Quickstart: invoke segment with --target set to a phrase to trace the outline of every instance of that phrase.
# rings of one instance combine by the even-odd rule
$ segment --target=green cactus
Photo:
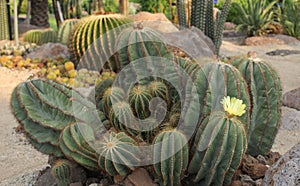
[[[63,15],[64,19],[80,18],[81,16],[82,11],[81,6],[81,0],[62,0],[60,1]]]
[[[154,169],[160,181],[160,185],[168,186],[181,185],[181,179],[183,178],[185,170],[187,169],[189,153],[188,144],[187,140],[184,134],[179,131],[172,129],[174,130],[167,130],[160,133],[156,136],[153,143],[154,147],[153,153]]]
[[[103,108],[103,104],[102,100],[104,93],[106,90],[106,89],[111,87],[114,81],[114,79],[110,78],[107,79],[102,81],[96,85],[95,90],[95,95],[94,95],[88,96],[92,98],[90,99],[93,99],[93,96],[94,96],[97,109],[101,111],[105,112]]]
[[[52,165],[51,169],[51,173],[55,179],[57,183],[58,186],[69,186],[72,180],[72,164],[69,160],[63,159],[58,159],[60,160],[56,160],[54,164]]]
[[[237,117],[229,117],[223,112],[216,111],[204,119],[197,131],[194,142],[191,147],[191,158],[188,169],[188,172],[194,176],[193,181],[199,185],[230,185],[233,174],[240,164],[243,155],[246,151],[247,145],[247,139],[245,125],[239,121]]]
[[[15,116],[26,132],[26,136],[34,147],[42,153],[49,154],[59,157],[63,156],[63,154],[59,147],[59,140],[58,140],[62,130],[67,126],[73,123],[77,120],[86,122],[94,126],[100,125],[98,117],[103,118],[103,113],[99,112],[94,112],[94,108],[92,103],[85,99],[78,93],[70,88],[52,81],[37,79],[39,80],[33,80],[21,83],[14,89],[11,100],[12,111]],[[101,120],[105,123],[107,120]]]
[[[80,64],[82,68],[86,68],[92,70],[103,70],[105,63],[109,66],[104,68],[109,68],[115,70],[114,64],[114,44],[117,37],[120,32],[124,27],[132,21],[128,18],[118,14],[109,14],[107,15],[93,15],[83,19],[78,23],[71,37],[69,47],[72,55],[77,66],[82,56],[85,55],[86,59],[83,60],[81,64]],[[89,52],[84,54],[87,50]],[[89,46],[91,48],[88,50]]]
[[[195,81],[194,82],[197,88],[200,104],[200,112],[201,117],[200,121],[207,116],[212,112],[218,110],[222,108],[222,103],[221,105],[220,100],[226,96],[235,97],[242,100],[247,106],[246,113],[240,119],[242,123],[246,124],[248,130],[250,119],[250,99],[246,83],[239,71],[231,65],[223,63],[209,63],[201,67],[196,68],[192,73],[194,77]]]
[[[149,117],[150,115],[149,105],[152,98],[152,96],[150,90],[144,85],[136,85],[130,90],[129,95],[129,102],[134,114],[140,119],[144,119]]]
[[[117,56],[120,67],[122,69],[130,63],[130,62],[152,56],[159,57],[170,57],[172,56],[165,43],[163,38],[160,33],[148,27],[143,27],[142,23],[137,24],[132,27],[123,30],[120,34],[117,40],[116,44]]]
[[[78,21],[78,19],[67,19],[69,20],[65,20],[61,25],[58,31],[58,41],[62,43],[63,44],[67,45],[69,42],[72,31],[74,27]]]
[[[99,170],[99,168],[97,162],[97,154],[92,145],[95,141],[94,131],[93,130],[89,125],[82,123],[73,123],[75,124],[71,124],[64,128],[64,129],[61,133],[59,141],[59,146],[61,150],[67,158],[73,160],[79,164],[89,169],[94,171]]]
[[[104,93],[102,98],[103,102],[103,110],[108,116],[113,104],[116,103],[123,101],[125,98],[125,93],[123,89],[118,87],[111,87],[107,89],[106,89]]]
[[[166,102],[169,107],[170,104],[169,94],[168,91],[169,93],[169,89],[168,87],[164,82],[160,81],[152,81],[148,86],[150,90],[150,92],[153,98],[154,97],[158,97],[162,99]]]
[[[0,0],[0,11],[1,9],[0,18],[1,25],[0,28],[0,41],[3,40],[9,39],[8,38],[8,24],[7,11],[6,0]]]
[[[250,127],[248,130],[248,138],[249,142],[248,147],[248,153],[254,156],[267,154],[271,149],[275,139],[277,133],[281,123],[282,90],[280,80],[277,74],[273,68],[265,62],[258,59],[253,59],[241,58],[233,61],[232,64],[239,69],[241,73],[244,77],[247,82],[250,92],[252,105],[251,110],[251,120]]]
[[[192,3],[191,15],[191,19],[190,26],[194,26],[198,28],[207,36],[212,40],[215,46],[215,51],[216,55],[220,55],[219,54],[220,47],[222,43],[222,33],[224,29],[224,24],[228,15],[231,3],[231,0],[225,0],[221,13],[217,13],[216,20],[214,20],[213,10],[214,6],[214,1],[212,0],[193,0]],[[178,3],[177,6],[178,10],[178,17],[181,21],[179,22],[181,27],[185,27],[185,25],[188,25],[183,21],[182,12],[182,3]]]
[[[97,147],[99,154],[98,165],[109,174],[113,176],[120,175],[125,176],[130,173],[139,162],[141,154],[139,151],[137,142],[123,132],[117,133],[112,132],[109,134],[105,135],[99,143]]]
[[[180,29],[182,29],[187,28],[188,24],[187,26],[186,10],[185,0],[176,0],[177,8],[178,22],[179,20]]]
[[[24,41],[32,43],[36,43],[37,45],[41,45],[50,42],[56,42],[57,40],[57,33],[52,29],[37,29],[35,30],[31,30],[25,33],[24,36]]]

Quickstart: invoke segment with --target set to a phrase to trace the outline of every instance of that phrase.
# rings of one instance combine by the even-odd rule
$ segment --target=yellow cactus
[[[73,68],[75,68],[73,63],[70,61],[68,63],[67,61],[64,65],[66,71],[70,71],[75,69]]]
[[[225,96],[221,102],[223,105],[224,110],[226,111],[229,117],[237,116],[241,116],[246,112],[245,107],[246,109],[246,105],[242,103],[244,102],[243,101],[236,98],[235,97],[231,98],[229,97],[231,96],[227,96],[226,98]]]
[[[77,74],[77,71],[75,70],[72,70],[68,71],[68,76],[71,78],[75,78]]]

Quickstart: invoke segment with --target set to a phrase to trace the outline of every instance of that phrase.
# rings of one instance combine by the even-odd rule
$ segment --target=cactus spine
[[[137,165],[140,159],[140,153],[137,147],[137,142],[123,132],[117,133],[111,132],[111,133],[103,137],[98,147],[100,153],[99,157],[98,162],[99,167],[106,171],[109,174],[113,176],[120,175],[126,176],[128,174],[133,170],[135,165]]]
[[[179,131],[175,130],[167,130],[158,134],[155,138],[153,143],[154,145],[153,155],[154,159],[154,168],[155,172],[161,181],[161,185],[169,186],[180,185],[182,179],[185,171],[187,169],[188,161],[188,143],[186,138],[184,134]],[[165,124],[168,125],[170,124]]]
[[[1,9],[0,18],[0,23],[1,21],[0,30],[0,41],[3,40],[9,39],[8,38],[8,24],[7,11],[6,0],[0,0],[0,11]]]
[[[281,123],[282,90],[280,80],[277,74],[271,66],[264,62],[258,59],[250,59],[243,58],[232,61],[232,64],[238,68],[246,80],[249,87],[251,98],[252,105],[251,112],[251,120],[250,127],[248,130],[248,136],[249,140],[248,149],[248,153],[252,155],[252,156],[256,156],[260,154],[264,155],[268,153],[271,149],[275,139],[277,133]]]
[[[235,116],[231,118],[225,115],[224,112],[213,112],[211,115],[204,119],[197,131],[193,145],[191,147],[191,160],[188,169],[189,173],[195,175],[194,182],[200,185],[229,185],[234,172],[240,164],[243,155],[246,151],[247,145],[247,140],[245,128],[245,125],[239,121]]]
[[[130,21],[128,18],[118,14],[111,14],[107,15],[96,15],[90,16],[81,20],[76,27],[73,32],[69,46],[74,59],[77,64],[87,50],[86,59],[82,61],[81,67],[84,68],[96,70],[103,70],[104,63],[108,62],[109,67],[114,70],[112,66],[114,63],[109,59],[115,54],[114,47],[114,43],[117,37],[120,32]],[[88,50],[89,46],[91,48]]]
[[[59,159],[52,165],[51,169],[51,173],[56,180],[58,186],[67,186],[71,183],[72,175],[72,163],[69,161],[65,159]]]
[[[78,22],[78,19],[67,19],[69,20],[65,20],[61,25],[58,31],[58,41],[62,43],[63,44],[67,45],[69,42],[72,31],[72,30],[77,22]]]

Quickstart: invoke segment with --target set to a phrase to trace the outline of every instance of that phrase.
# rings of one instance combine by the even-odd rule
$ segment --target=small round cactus
[[[72,179],[72,163],[68,160],[64,159],[60,159],[56,161],[55,162],[51,168],[51,173],[55,179],[57,183],[58,186],[67,186],[71,183]]]

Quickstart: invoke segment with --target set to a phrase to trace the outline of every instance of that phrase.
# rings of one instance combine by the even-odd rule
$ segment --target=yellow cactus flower
[[[230,98],[230,96],[227,96],[226,98],[225,96],[221,102],[223,105],[224,110],[226,111],[229,117],[237,116],[241,116],[246,112],[245,107],[246,109],[246,105],[242,103],[244,102],[243,101],[234,97]]]

